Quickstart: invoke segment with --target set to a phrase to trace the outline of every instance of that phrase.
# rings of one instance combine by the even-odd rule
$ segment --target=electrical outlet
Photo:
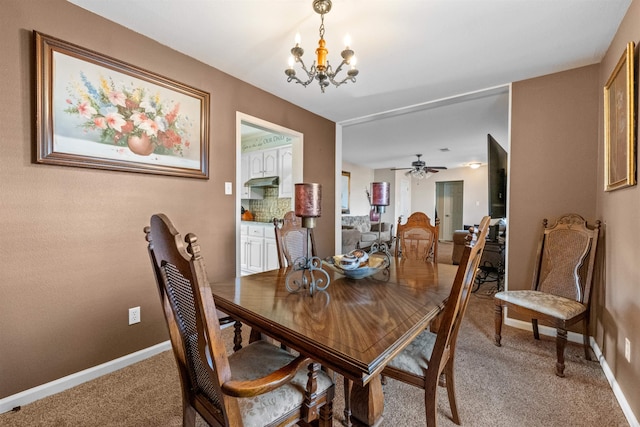
[[[139,307],[130,308],[128,312],[129,314],[129,325],[136,324],[134,323],[138,323],[142,320],[141,319],[140,307],[138,306]]]
[[[631,356],[630,342],[628,338],[625,338],[625,360],[626,358],[627,362],[630,362]]]

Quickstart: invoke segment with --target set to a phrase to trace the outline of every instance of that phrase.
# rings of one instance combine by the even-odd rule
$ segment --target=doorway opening
[[[251,151],[255,153],[277,151],[288,158],[286,170],[278,167],[282,159],[278,158],[273,162],[276,166],[275,171],[267,175],[277,175],[279,179],[278,188],[269,188],[264,190],[262,205],[271,206],[264,197],[268,191],[268,197],[278,199],[278,209],[281,201],[286,200],[288,204],[286,210],[292,210],[294,205],[292,194],[294,183],[303,181],[303,133],[236,111],[236,174],[235,183],[236,205],[236,277],[240,276],[243,270],[242,264],[246,257],[243,251],[242,238],[241,234],[243,203],[247,206],[253,196],[247,194],[245,183],[247,179],[246,173],[249,166],[243,161],[248,157],[243,155],[243,151]],[[252,263],[261,269],[268,265],[272,264],[270,254],[271,243],[265,238],[261,245],[256,242],[247,252],[251,254]],[[273,227],[270,217],[267,222],[266,218],[261,218],[263,226],[268,227],[268,222]],[[244,147],[248,140],[251,147]],[[285,146],[291,149],[278,150]]]
[[[453,231],[463,229],[463,211],[464,181],[444,181],[436,183],[436,217],[440,219],[439,239],[445,241],[453,241]]]

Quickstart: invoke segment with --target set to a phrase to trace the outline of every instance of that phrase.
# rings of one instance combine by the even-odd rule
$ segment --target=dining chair
[[[436,427],[437,401],[437,393],[438,385],[442,376],[446,387],[453,420],[456,424],[460,424],[455,395],[454,360],[457,338],[461,323],[467,306],[486,240],[489,226],[490,217],[486,216],[480,222],[477,240],[465,246],[450,293],[442,313],[437,332],[426,330],[420,333],[411,343],[389,362],[381,373],[387,377],[421,388],[425,391],[425,401],[426,423],[428,427]]]
[[[227,356],[210,287],[206,276],[205,265],[196,236],[190,232],[183,240],[171,222],[163,213],[151,216],[150,225],[144,228],[149,252],[181,381],[184,426],[194,426],[196,412],[212,426],[287,426],[298,421],[320,426],[332,426],[333,381],[321,370],[320,366],[304,356],[296,356],[265,341],[256,341]]]
[[[301,257],[317,256],[313,229],[303,228],[301,218],[297,217],[293,211],[289,211],[284,215],[283,219],[274,219],[275,233],[279,264],[280,268],[291,266],[295,260]],[[311,253],[308,253],[309,249]]]
[[[397,257],[416,260],[424,260],[431,259],[437,262],[439,219],[436,218],[435,225],[431,225],[431,221],[429,217],[422,212],[414,212],[408,218],[405,224],[401,224],[402,217],[399,216],[396,235],[396,242],[394,254]]]
[[[557,328],[556,353],[557,359],[555,372],[557,376],[564,377],[565,362],[564,356],[567,339],[567,327],[583,321],[583,343],[586,359],[590,361],[588,328],[589,322],[589,304],[600,224],[598,220],[591,229],[584,218],[576,214],[568,214],[559,218],[553,226],[548,226],[547,218],[543,220],[543,228],[537,250],[532,286],[530,290],[516,290],[499,292],[494,295],[495,309],[495,344],[501,347],[501,334],[503,319],[503,307],[507,307],[509,311],[531,318],[534,338],[539,339],[538,322]]]

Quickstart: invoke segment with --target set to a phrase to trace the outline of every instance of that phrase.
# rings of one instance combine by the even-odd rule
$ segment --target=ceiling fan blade
[[[391,168],[389,169],[393,171],[398,170],[410,170],[415,168]]]
[[[448,167],[440,166],[425,166],[426,169],[435,169],[446,170],[447,168]]]

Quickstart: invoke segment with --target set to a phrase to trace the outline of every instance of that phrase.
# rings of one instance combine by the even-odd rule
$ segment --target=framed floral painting
[[[604,90],[604,131],[605,153],[605,192],[636,185],[635,125],[635,93],[634,86],[635,46],[634,42],[629,42],[626,48],[606,84]]]
[[[209,94],[202,91],[103,55],[34,31],[36,45],[37,137],[37,162],[42,163],[208,179],[209,129]]]

